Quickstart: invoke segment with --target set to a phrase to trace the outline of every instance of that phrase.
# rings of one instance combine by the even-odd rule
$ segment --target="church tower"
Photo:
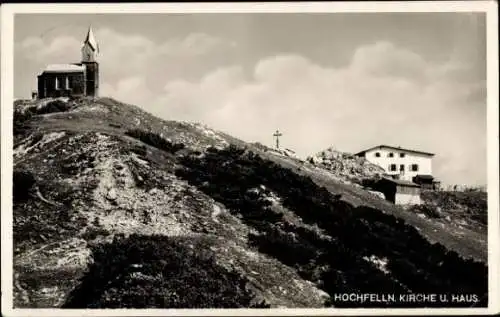
[[[82,55],[82,65],[85,66],[85,96],[91,96],[96,97],[98,96],[99,82],[99,65],[96,60],[99,51],[99,47],[97,41],[96,41],[91,27],[89,27],[86,37],[84,41],[81,49]]]

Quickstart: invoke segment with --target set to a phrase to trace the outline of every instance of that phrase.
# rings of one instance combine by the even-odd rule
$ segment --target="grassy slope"
[[[252,146],[224,134],[215,135],[211,132],[189,124],[160,120],[133,106],[123,104],[107,98],[98,100],[99,107],[93,111],[77,111],[49,114],[32,122],[29,132],[33,134],[36,130],[40,133],[64,131],[68,133],[100,132],[110,135],[122,144],[121,151],[130,152],[145,145],[124,134],[127,130],[137,128],[153,132],[173,142],[186,144],[187,149],[179,151],[176,157],[147,145],[147,160],[158,169],[164,169],[168,166],[178,171],[195,167],[177,159],[193,150],[203,151],[207,146],[221,146],[231,143],[247,147],[262,157],[294,171],[296,174],[310,177],[316,185],[324,186],[330,193],[341,194],[343,200],[354,207],[363,205],[378,209],[401,218],[418,229],[430,241],[437,241],[465,256],[469,256],[485,260],[485,244],[478,243],[483,237],[470,229],[462,236],[435,223],[375,198],[361,189],[338,182],[326,172],[295,160],[259,150]],[[281,231],[275,231],[266,227],[262,229],[258,224],[267,219],[270,214],[264,210],[264,214],[250,222],[243,216],[244,226],[235,230],[244,232],[243,228],[248,227],[251,231],[257,229],[257,234],[248,234],[252,239],[253,247],[245,246],[247,248],[260,250],[258,258],[243,256],[242,242],[235,242],[234,247],[227,247],[229,241],[234,242],[232,237],[223,244],[217,243],[212,245],[223,260],[219,265],[226,266],[235,260],[247,275],[254,288],[259,289],[263,297],[278,305],[317,305],[320,301],[315,293],[293,294],[297,290],[280,279],[276,280],[276,276],[288,276],[288,280],[301,279],[292,272],[297,271],[304,279],[314,281],[324,289],[334,293],[338,288],[322,284],[321,279],[341,278],[334,271],[310,269],[292,259],[286,259],[273,252],[273,246],[262,242],[281,240]],[[300,218],[295,215],[296,210],[290,205],[294,222],[300,224],[290,227],[306,245],[311,246],[300,252],[310,251],[314,258],[322,248],[322,238],[312,244],[304,242],[310,240],[318,233]],[[359,253],[349,257],[354,261],[349,265],[356,267],[366,267],[361,271],[368,276],[378,276],[372,266],[367,266]],[[222,196],[206,192],[203,184],[194,182],[194,186],[226,207],[231,214],[235,210],[230,203],[221,200],[227,193]],[[197,221],[197,228],[189,229],[205,234],[209,231],[218,232],[219,228],[209,220]],[[29,201],[30,206],[18,205],[17,213],[25,213],[27,209],[53,210],[39,201]],[[359,279],[354,277],[350,271],[348,287],[365,287],[356,284]],[[148,190],[162,185],[160,175],[148,185]],[[20,238],[28,245],[39,243],[43,245],[48,242]],[[51,226],[44,222],[43,216],[38,216],[40,230]],[[150,182],[149,177],[152,169],[142,170],[143,178]],[[295,269],[291,271],[279,266],[274,258]],[[82,228],[68,228],[68,236],[78,232]],[[26,224],[31,225],[36,222],[29,218],[21,217]],[[30,159],[29,164],[42,164],[43,160]],[[237,223],[229,217],[223,221],[233,221],[233,229],[238,228]],[[263,276],[258,277],[252,276],[251,271],[256,271]],[[86,107],[96,107],[94,103],[88,101]],[[48,198],[57,200],[63,193]],[[288,295],[283,294],[282,288],[288,289]],[[78,272],[70,277],[81,276],[82,272]],[[312,224],[321,226],[321,222],[313,221]],[[50,191],[56,193],[61,187],[56,184],[57,190]],[[286,238],[281,245],[288,246]],[[82,218],[81,227],[87,226]],[[469,286],[482,288],[479,281],[476,286]],[[327,265],[330,260],[324,260],[323,264]],[[24,164],[20,158],[17,164]],[[22,254],[28,260],[34,259]],[[36,170],[45,170],[41,166]],[[26,228],[21,232],[30,232]],[[242,217],[237,213],[232,216]],[[268,253],[270,258],[262,255]],[[43,237],[49,240],[54,237]],[[480,273],[476,278],[481,280]],[[238,251],[241,256],[235,256]],[[190,224],[196,221],[189,220]],[[266,184],[272,186],[273,182]]]
[[[162,121],[134,107],[103,98],[95,103],[82,104],[68,112],[49,113],[27,122],[25,140],[18,136],[15,162],[17,170],[32,171],[42,198],[32,193],[15,202],[14,212],[16,292],[16,307],[52,307],[79,302],[67,298],[69,291],[77,285],[80,278],[88,279],[88,274],[98,274],[103,281],[117,277],[118,271],[101,271],[95,266],[87,272],[89,260],[100,258],[95,246],[111,244],[107,250],[115,250],[113,237],[120,233],[145,235],[158,234],[165,237],[179,236],[193,242],[198,240],[212,253],[217,255],[213,271],[222,283],[233,284],[235,276],[230,273],[236,270],[247,283],[244,289],[234,290],[226,296],[234,296],[226,303],[247,306],[249,297],[255,296],[251,305],[258,305],[262,299],[273,306],[302,307],[321,307],[324,301],[324,294],[309,282],[302,280],[296,272],[273,258],[248,248],[247,239],[249,228],[227,212],[224,206],[217,206],[213,200],[173,175],[176,164],[176,155],[213,145],[225,145],[224,140],[219,140],[207,130],[187,124]],[[174,154],[163,151],[124,134],[127,130],[139,127],[156,132],[188,145],[189,149]],[[82,306],[111,306],[117,302],[107,297],[110,291],[104,290],[97,303],[79,301]],[[136,289],[133,299],[120,298],[123,303],[135,303],[145,289]],[[132,259],[108,253],[109,257],[121,259],[119,266],[127,266]],[[156,282],[143,272],[141,283],[151,286]],[[111,186],[115,192],[115,199],[110,201],[105,197],[108,193],[105,186]],[[155,261],[161,263],[154,268],[160,270],[164,260],[156,255]],[[187,272],[188,279],[196,279],[198,272]],[[160,302],[154,304],[172,306],[172,301]],[[215,299],[206,299],[205,305],[211,305]],[[217,307],[225,303],[219,296]],[[54,140],[45,143],[48,134]],[[119,297],[123,295],[124,289],[119,287]],[[205,288],[200,288],[200,292],[211,293]],[[227,277],[219,276],[225,271],[229,272]],[[54,134],[62,133],[63,137],[55,138]],[[22,148],[30,150],[22,155]]]
[[[419,217],[417,213],[409,211],[374,196],[362,189],[357,187],[342,183],[329,176],[327,172],[309,165],[298,164],[284,157],[274,155],[271,151],[265,154],[265,156],[283,166],[291,169],[301,175],[309,176],[317,184],[324,187],[333,193],[342,195],[342,199],[355,206],[367,206],[378,209],[402,219],[416,228],[431,242],[437,242],[441,243],[450,249],[454,250],[463,256],[487,262],[487,251],[486,234],[482,231],[475,228],[456,228],[444,225],[444,223],[432,219]]]
[[[482,191],[424,191],[422,194],[422,198],[425,206],[436,212],[435,216],[440,219],[444,218],[451,224],[464,227],[486,233],[487,223],[487,193]]]
[[[483,295],[486,291],[486,269],[482,264],[461,260],[456,252],[444,252],[445,248],[438,244],[432,245],[423,238],[417,230],[394,217],[374,208],[354,207],[332,195],[324,188],[318,186],[309,177],[301,176],[268,160],[264,160],[258,155],[234,147],[224,150],[211,149],[203,158],[187,157],[182,161],[185,168],[178,171],[179,175],[228,207],[230,211],[242,216],[244,220],[259,232],[251,238],[261,251],[273,255],[288,265],[295,267],[304,278],[315,281],[332,296],[337,293],[361,292],[404,293],[410,290],[414,292],[425,292],[452,293],[457,290]],[[283,205],[293,211],[307,224],[319,227],[323,232],[291,224],[283,220],[283,213],[276,213],[263,198],[270,192],[276,193],[282,200]],[[374,258],[388,262],[388,274],[365,259]],[[456,278],[466,272],[470,279],[466,282]],[[268,190],[263,193],[253,190],[262,186]],[[332,301],[334,306],[347,305],[341,302]]]

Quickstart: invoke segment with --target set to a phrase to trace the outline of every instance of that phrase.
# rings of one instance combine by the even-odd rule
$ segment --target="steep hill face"
[[[121,308],[313,307],[415,306],[415,303],[376,303],[344,302],[334,296],[340,293],[395,293],[420,292],[477,294],[477,302],[433,303],[437,306],[484,306],[487,302],[487,267],[483,262],[486,254],[485,237],[471,230],[453,231],[387,203],[356,187],[340,183],[331,172],[294,158],[260,148],[198,124],[161,120],[135,107],[107,98],[70,100],[19,101],[15,103],[14,126],[14,289],[15,307]]]

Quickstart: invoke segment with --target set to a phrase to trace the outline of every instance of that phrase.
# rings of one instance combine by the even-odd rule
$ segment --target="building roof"
[[[377,145],[362,151],[355,153],[355,155],[359,155],[364,154],[364,153],[374,149],[380,149],[384,148],[391,149],[398,151],[401,151],[414,153],[419,154],[430,156],[434,156],[435,154],[433,153],[416,150],[405,148],[387,145]]]
[[[86,67],[82,66],[73,64],[50,64],[45,68],[43,72],[46,73],[61,73],[80,72],[84,72]]]
[[[385,180],[396,184],[399,185],[410,187],[420,187],[420,185],[415,183],[411,181],[402,180],[398,179],[395,179],[387,177],[382,177],[382,180]]]
[[[95,51],[99,52],[99,47],[94,35],[91,27],[89,27],[86,38],[85,39],[83,43],[85,45],[87,42],[94,50]]]
[[[432,180],[435,178],[431,175],[418,174],[417,176],[416,174],[416,177],[422,179]]]

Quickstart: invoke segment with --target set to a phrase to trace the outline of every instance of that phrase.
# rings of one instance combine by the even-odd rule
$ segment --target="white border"
[[[499,302],[495,298],[500,298],[499,287],[499,244],[500,240],[499,227],[499,179],[498,90],[498,14],[497,2],[492,1],[432,1],[430,2],[338,2],[244,3],[170,3],[60,4],[5,4],[1,6],[1,166],[2,206],[1,210],[2,228],[1,232],[2,242],[1,254],[2,258],[2,315],[9,316],[170,316],[193,316],[197,315],[216,316],[250,316],[267,315],[271,316],[326,315],[429,315],[463,315],[493,314],[499,312]],[[447,309],[252,309],[176,309],[144,309],[86,310],[30,309],[12,309],[12,181],[12,118],[13,96],[13,18],[15,13],[74,13],[78,14],[117,13],[259,13],[351,12],[485,12],[487,17],[487,85],[488,177],[488,212],[489,308]]]

